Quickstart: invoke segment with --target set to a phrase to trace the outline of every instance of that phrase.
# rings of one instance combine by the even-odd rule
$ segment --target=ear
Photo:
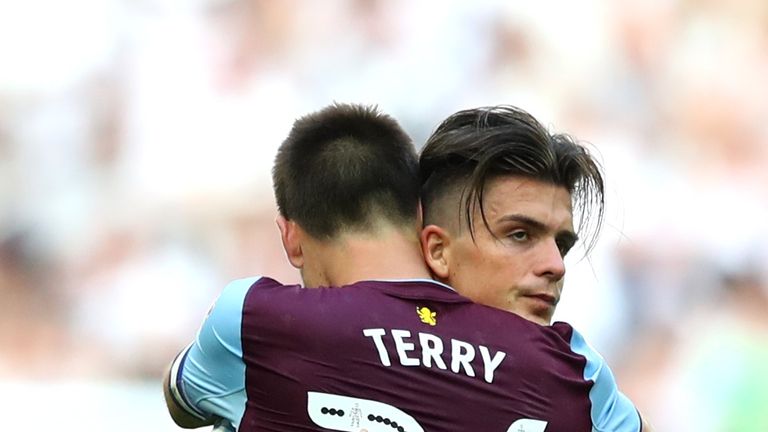
[[[304,259],[301,244],[301,228],[293,221],[286,219],[280,215],[276,218],[276,222],[280,231],[282,244],[287,257],[292,266],[298,269],[304,268]]]
[[[449,273],[450,243],[450,236],[444,229],[435,225],[428,225],[421,230],[420,238],[423,255],[427,265],[438,279],[447,280]]]

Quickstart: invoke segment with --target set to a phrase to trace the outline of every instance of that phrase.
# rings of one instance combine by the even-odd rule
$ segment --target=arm
[[[184,408],[184,403],[178,401],[171,386],[173,373],[177,361],[182,357],[182,353],[169,365],[164,374],[163,383],[163,392],[167,408],[172,419],[180,428],[190,429],[213,425],[215,421],[215,417],[211,416],[208,418],[200,418],[197,414],[193,414]]]
[[[193,343],[177,356],[164,376],[164,395],[169,413],[176,424],[183,428],[194,428],[211,425],[220,420],[222,425],[238,426],[244,412],[246,403],[245,382],[245,363],[243,359],[241,336],[242,313],[247,292],[258,278],[250,278],[238,280],[229,284],[222,292],[200,328]]]

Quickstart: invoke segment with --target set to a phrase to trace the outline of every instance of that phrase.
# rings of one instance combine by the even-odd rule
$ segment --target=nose
[[[560,281],[564,276],[566,271],[563,257],[557,244],[554,239],[543,242],[540,245],[537,257],[537,262],[535,268],[535,272],[537,276],[549,278],[552,282]]]

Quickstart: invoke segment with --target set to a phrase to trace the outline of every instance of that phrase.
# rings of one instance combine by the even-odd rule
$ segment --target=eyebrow
[[[499,222],[517,222],[527,226],[532,229],[539,232],[545,232],[549,230],[548,226],[540,221],[525,215],[519,214],[510,214],[504,216],[499,219]],[[574,232],[570,230],[561,230],[556,233],[556,237],[569,243],[569,246],[573,246],[578,240],[578,235]]]

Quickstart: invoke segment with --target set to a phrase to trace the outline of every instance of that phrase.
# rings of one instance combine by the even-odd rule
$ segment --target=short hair
[[[296,120],[288,136],[279,148],[273,169],[274,192],[280,214],[287,219],[295,221],[315,238],[329,239],[343,231],[363,231],[371,229],[383,222],[396,226],[415,222],[418,213],[419,185],[418,156],[411,140],[394,118],[379,112],[376,107],[353,104],[334,104]]]
[[[585,147],[566,134],[552,134],[530,114],[513,106],[502,105],[458,111],[442,122],[428,139],[420,155],[421,192],[425,223],[435,223],[438,201],[459,192],[459,203],[463,206],[464,218],[474,239],[473,213],[478,207],[485,227],[490,231],[483,204],[484,189],[489,181],[500,176],[522,176],[564,187],[571,195],[574,207],[580,216],[578,230],[591,228],[591,237],[587,244],[587,251],[593,247],[602,224],[604,209],[604,183],[599,164]]]

